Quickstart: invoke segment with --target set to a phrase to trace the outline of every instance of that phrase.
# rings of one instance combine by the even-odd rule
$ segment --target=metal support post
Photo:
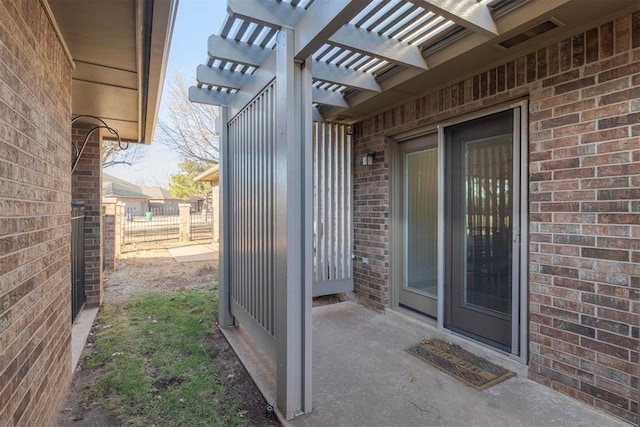
[[[302,266],[303,259],[301,242],[302,218],[302,165],[300,113],[301,109],[300,86],[301,82],[300,69],[294,65],[293,29],[284,27],[279,33],[276,48],[276,145],[275,149],[276,199],[275,249],[276,263],[276,335],[277,405],[288,420],[303,412],[303,356],[304,340],[302,314],[303,299]]]
[[[301,114],[300,121],[302,134],[301,138],[302,160],[302,198],[303,204],[302,213],[303,228],[300,234],[302,240],[301,244],[303,249],[303,275],[302,280],[303,292],[301,304],[302,310],[303,358],[302,362],[303,398],[303,411],[309,414],[312,410],[312,305],[313,283],[313,108],[312,95],[313,81],[312,68],[313,58],[309,57],[302,65],[301,76]]]
[[[228,107],[220,107],[217,126],[219,133],[220,154],[219,161],[219,233],[219,323],[220,327],[231,327],[235,322],[230,310],[230,289],[229,262],[230,258],[229,231],[230,218],[229,213],[229,164]]]

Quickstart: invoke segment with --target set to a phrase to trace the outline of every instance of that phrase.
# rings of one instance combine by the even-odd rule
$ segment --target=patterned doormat
[[[456,378],[466,384],[478,390],[483,390],[516,375],[515,373],[511,371],[494,364],[483,358],[475,355],[454,344],[450,344],[438,339],[434,339],[425,341],[419,344],[410,347],[406,349],[407,352],[417,357]]]

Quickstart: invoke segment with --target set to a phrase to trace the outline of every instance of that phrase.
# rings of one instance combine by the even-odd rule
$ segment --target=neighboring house
[[[219,242],[220,215],[219,206],[220,206],[219,187],[219,165],[214,165],[194,178],[194,181],[210,182],[212,190],[210,196],[205,200],[206,210],[212,214],[213,222],[213,242]]]
[[[287,419],[312,410],[311,300],[314,295],[346,291],[376,310],[398,310],[424,319],[435,318],[439,329],[454,331],[528,365],[529,378],[634,423],[638,422],[638,363],[640,308],[640,3],[635,0],[461,0],[456,2],[436,0],[255,2],[228,0],[228,16],[219,35],[210,36],[207,63],[197,68],[197,86],[190,88],[191,101],[221,105],[221,206],[220,325],[240,325],[274,362],[276,404]]]
[[[198,213],[203,212],[207,212],[210,208],[210,202],[211,196],[209,193],[206,197],[200,196],[189,196],[189,202],[191,205],[191,212]]]
[[[105,173],[104,172],[102,185],[103,191],[103,201],[111,201],[122,202],[126,204],[126,211],[131,213],[135,216],[140,216],[149,211],[159,214],[178,214],[179,203],[184,203],[184,199],[175,198],[171,195],[169,190],[161,187],[149,187],[139,186]]]
[[[170,191],[167,189],[159,187],[141,187],[141,191],[149,197],[149,205],[151,209],[167,212],[172,212],[177,214],[179,207],[178,205],[185,202],[185,200],[171,196]]]
[[[102,214],[101,203],[102,137],[116,139],[116,130],[123,141],[149,143],[153,135],[177,3],[173,0],[142,1],[122,0],[112,2],[64,0],[17,1],[0,0],[0,184],[0,426],[41,426],[54,425],[72,375],[72,336],[78,329],[72,328],[71,225],[71,202],[84,202],[84,235],[84,297],[88,307],[96,307],[102,302]]]
[[[150,199],[148,195],[143,193],[141,187],[128,182],[105,173],[103,173],[102,196],[103,202],[107,201],[112,202],[123,202],[126,206],[126,211],[135,216],[142,216],[149,211]]]

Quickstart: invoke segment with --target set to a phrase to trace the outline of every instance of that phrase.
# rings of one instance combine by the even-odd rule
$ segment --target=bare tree
[[[158,121],[158,135],[160,142],[177,152],[183,159],[199,161],[209,164],[218,164],[219,152],[219,135],[216,128],[216,120],[220,110],[215,106],[193,103],[189,101],[187,88],[181,75],[177,72],[173,77],[173,81],[167,93],[167,118],[163,121]]]
[[[103,154],[102,152],[103,169],[112,166],[121,164],[130,166],[144,158],[145,152],[141,144],[130,143],[126,149],[120,149],[120,148],[117,142],[107,140],[103,140]]]

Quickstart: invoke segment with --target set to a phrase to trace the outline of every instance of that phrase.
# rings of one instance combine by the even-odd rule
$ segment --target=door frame
[[[444,190],[445,156],[446,145],[445,131],[447,127],[506,110],[514,110],[514,137],[519,137],[519,144],[514,144],[514,162],[519,161],[520,176],[519,201],[520,216],[514,219],[514,228],[519,234],[519,253],[517,257],[520,267],[514,280],[512,304],[512,350],[506,354],[524,364],[528,363],[528,223],[529,212],[528,199],[529,172],[528,163],[528,99],[522,99],[469,113],[444,121],[387,137],[389,145],[390,159],[390,261],[390,296],[392,308],[399,309],[399,290],[402,285],[403,252],[402,243],[403,228],[400,205],[403,198],[401,193],[403,175],[400,169],[402,150],[400,144],[437,132],[438,136],[439,183],[438,188],[438,254],[445,254],[445,209]],[[445,327],[445,296],[444,273],[445,265],[444,256],[438,256],[438,305],[436,325],[439,330],[455,333]],[[505,353],[494,347],[489,347],[496,351]]]
[[[400,307],[400,291],[403,286],[404,276],[404,228],[402,217],[404,197],[403,193],[404,181],[404,173],[402,169],[404,148],[400,145],[439,133],[436,125],[418,128],[398,135],[388,137],[389,159],[390,164],[389,183],[389,209],[389,249],[390,253],[389,268],[390,302],[392,308],[410,311]],[[420,317],[427,322],[434,324],[438,320],[426,315]],[[440,261],[438,261],[438,292],[440,292],[439,281]],[[440,297],[437,301],[438,307],[436,312],[440,315]],[[438,137],[437,147],[440,151],[440,142]],[[438,229],[438,252],[440,238]],[[437,167],[441,166],[439,158]],[[440,217],[437,224],[440,228]],[[440,194],[440,187],[437,192]]]

